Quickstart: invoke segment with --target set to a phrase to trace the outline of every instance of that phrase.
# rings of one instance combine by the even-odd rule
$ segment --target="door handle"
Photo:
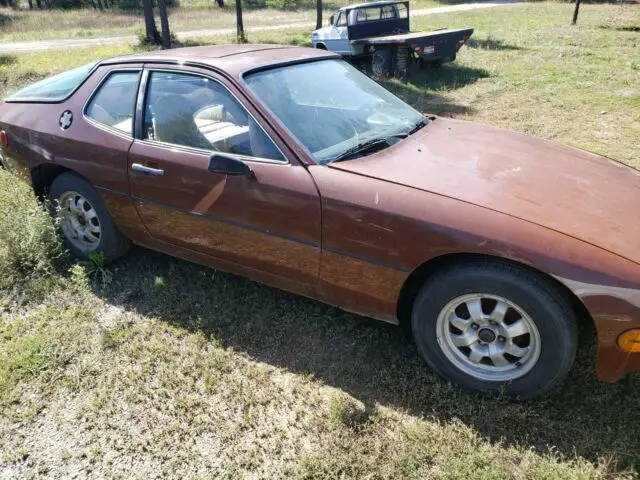
[[[134,162],[131,166],[131,170],[139,172],[144,173],[148,175],[157,176],[163,176],[164,174],[164,170],[162,169],[154,168],[145,166],[141,164],[135,163]]]

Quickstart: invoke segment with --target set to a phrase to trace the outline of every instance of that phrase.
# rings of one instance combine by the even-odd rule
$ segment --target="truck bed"
[[[429,32],[411,32],[400,34],[367,37],[353,40],[349,42],[354,45],[369,45],[374,46],[393,45],[414,44],[425,45],[435,43],[436,37],[439,41],[455,41],[458,39],[463,39],[466,35],[467,39],[473,33],[473,29],[445,29]],[[447,37],[445,38],[437,38],[439,37]]]

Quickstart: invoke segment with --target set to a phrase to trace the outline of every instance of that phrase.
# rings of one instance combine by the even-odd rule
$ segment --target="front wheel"
[[[574,361],[577,342],[577,323],[575,314],[565,296],[548,280],[536,273],[510,264],[494,262],[479,262],[454,267],[433,276],[424,286],[415,300],[412,316],[412,331],[419,353],[437,373],[471,391],[488,394],[504,393],[509,396],[525,399],[536,397],[548,391],[564,379]]]
[[[57,217],[63,234],[65,245],[70,252],[82,260],[88,260],[90,255],[95,252],[103,255],[106,262],[115,260],[126,253],[130,245],[130,241],[119,232],[107,210],[100,196],[90,183],[81,177],[72,173],[64,173],[54,179],[49,190],[49,197],[53,200]]]

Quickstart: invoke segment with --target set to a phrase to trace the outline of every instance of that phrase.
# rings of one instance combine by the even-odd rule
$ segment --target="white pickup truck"
[[[350,58],[370,57],[374,75],[382,77],[393,75],[406,79],[408,64],[412,61],[437,64],[455,60],[457,52],[473,33],[473,29],[439,30],[432,32],[411,32],[409,20],[409,1],[380,1],[353,5],[341,8],[330,17],[330,25],[312,32],[312,45],[316,48],[329,50]]]

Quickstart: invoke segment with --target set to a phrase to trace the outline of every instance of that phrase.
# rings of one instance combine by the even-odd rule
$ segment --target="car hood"
[[[530,136],[472,123],[436,117],[433,122],[410,137],[378,153],[357,159],[331,164],[331,167],[450,197],[519,218],[585,241],[640,264],[640,172],[604,157]]]

